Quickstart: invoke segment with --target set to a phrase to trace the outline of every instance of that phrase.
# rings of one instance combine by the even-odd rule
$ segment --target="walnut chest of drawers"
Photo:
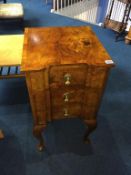
[[[90,27],[83,26],[79,27],[56,27],[34,28],[28,28],[25,30],[24,47],[21,69],[25,74],[27,83],[34,120],[33,134],[39,141],[39,149],[42,150],[44,145],[44,142],[42,137],[42,133],[48,122],[53,120],[67,118],[80,117],[87,125],[87,132],[85,133],[84,140],[88,142],[88,136],[96,127],[97,123],[96,116],[99,108],[100,102],[102,95],[106,82],[108,75],[110,69],[114,64],[110,57]]]

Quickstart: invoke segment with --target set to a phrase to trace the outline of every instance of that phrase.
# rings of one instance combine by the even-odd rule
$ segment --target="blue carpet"
[[[131,174],[131,104],[131,46],[124,43],[124,41],[114,42],[115,35],[112,31],[100,28],[96,26],[77,20],[75,20],[50,13],[50,9],[52,8],[52,4],[49,0],[47,6],[43,0],[22,0],[16,1],[10,0],[7,2],[22,2],[25,10],[24,23],[25,27],[54,26],[71,26],[90,25],[113,59],[117,66],[111,70],[107,85],[98,115],[98,127],[90,137],[93,142],[89,145],[83,144],[82,137],[85,131],[85,125],[81,120],[75,119],[56,121],[48,124],[48,126],[43,134],[46,145],[45,151],[41,153],[36,151],[36,146],[37,142],[32,135],[32,116],[29,104],[29,99],[24,77],[20,79],[0,80],[0,127],[5,131],[5,139],[0,142],[0,175],[47,175],[75,175],[79,174],[84,175],[127,175]],[[10,22],[10,26],[7,22],[0,22],[0,34],[10,34],[23,33],[23,32],[17,23]]]

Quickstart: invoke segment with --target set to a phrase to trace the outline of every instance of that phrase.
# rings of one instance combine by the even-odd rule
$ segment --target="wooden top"
[[[19,65],[21,64],[22,56],[23,45],[24,35],[3,35],[1,36],[0,37],[0,66],[14,66]]]
[[[114,64],[111,59],[107,52],[96,36],[95,34],[90,27],[83,26],[79,26],[77,27],[54,27],[30,28],[26,28],[25,32],[24,49],[21,68],[21,71],[25,71],[38,70],[48,67],[49,65],[72,64],[83,64],[83,63],[91,65],[109,66],[113,66]]]

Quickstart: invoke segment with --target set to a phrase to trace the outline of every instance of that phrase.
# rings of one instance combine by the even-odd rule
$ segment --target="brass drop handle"
[[[69,92],[65,93],[64,93],[63,97],[64,95],[64,102],[68,102],[69,100]]]
[[[64,115],[65,117],[69,116],[68,109],[66,108],[64,108]]]
[[[65,85],[70,85],[71,84],[70,80],[71,82],[71,75],[67,73],[67,74],[64,75]]]

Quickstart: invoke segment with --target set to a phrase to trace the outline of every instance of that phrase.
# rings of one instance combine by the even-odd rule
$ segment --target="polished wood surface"
[[[50,65],[61,64],[78,64],[85,63],[91,65],[103,65],[110,66],[106,64],[105,65],[105,60],[111,60],[110,56],[109,55],[98,39],[95,34],[90,27],[47,27],[43,28],[26,28],[25,31],[25,36],[24,53],[22,63],[21,71],[25,71],[38,70],[45,68]]]
[[[130,27],[128,33],[125,38],[125,42],[126,44],[130,44],[131,42],[131,25]]]
[[[22,61],[21,70],[25,72],[27,85],[29,93],[30,99],[34,120],[33,134],[39,141],[38,150],[42,150],[44,146],[44,141],[42,136],[42,132],[46,126],[49,121],[61,119],[68,118],[80,117],[87,125],[87,130],[84,136],[84,141],[89,143],[89,134],[96,128],[97,124],[97,120],[96,116],[99,109],[100,103],[110,68],[114,66],[114,64],[110,57],[90,27],[52,27],[48,28],[34,28],[26,29],[25,33],[23,57]]]
[[[24,35],[20,34],[22,35],[1,35],[0,38],[0,67],[7,66],[14,66],[21,65],[22,56],[23,44],[24,39]]]
[[[4,139],[5,136],[4,135],[3,130],[0,129],[0,140]]]

